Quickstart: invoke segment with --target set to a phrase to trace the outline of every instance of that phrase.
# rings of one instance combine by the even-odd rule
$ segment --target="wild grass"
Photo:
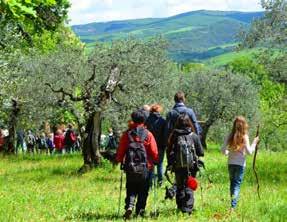
[[[107,162],[103,163],[101,167],[83,175],[78,175],[77,171],[82,164],[81,154],[66,156],[0,156],[0,221],[85,221],[122,221],[125,193],[125,182],[123,186],[120,216],[117,215],[120,185],[120,172],[119,167],[114,167]],[[227,171],[226,158],[220,154],[215,146],[206,153],[205,161],[207,169],[199,179],[201,186],[195,193],[195,212],[190,216],[177,212],[175,200],[164,200],[165,186],[169,185],[167,180],[162,188],[157,188],[156,193],[150,191],[147,208],[148,214],[144,221],[265,221],[287,221],[287,152],[276,153],[263,151],[258,153],[257,167],[260,183],[261,200],[258,199],[256,191],[256,182],[252,170],[252,158],[249,156],[238,207],[234,213],[229,214],[229,184]],[[160,216],[152,218],[149,213],[153,212],[155,204]],[[212,183],[208,182],[206,175],[210,177]]]

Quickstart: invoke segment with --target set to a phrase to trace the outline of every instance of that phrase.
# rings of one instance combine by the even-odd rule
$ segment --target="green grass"
[[[76,174],[77,169],[82,165],[82,159],[80,155],[70,156],[49,156],[1,157],[0,168],[0,221],[106,221],[123,220],[116,217],[118,204],[120,181],[120,172],[118,168],[114,168],[106,161],[100,168],[81,176]],[[196,210],[191,217],[177,212],[175,201],[164,201],[164,188],[157,190],[157,204],[160,215],[156,220],[149,217],[144,221],[189,221],[192,217],[192,221],[286,221],[287,217],[287,176],[287,167],[286,163],[287,153],[281,153],[259,152],[257,164],[261,188],[262,200],[258,199],[256,192],[256,184],[251,167],[251,158],[249,156],[238,208],[232,215],[228,214],[229,203],[228,178],[226,160],[215,148],[206,153],[205,159],[207,170],[205,174],[209,174],[213,183],[209,184],[205,176],[198,177],[202,188],[202,194],[199,188],[195,195],[195,206]],[[152,191],[148,200],[147,212],[152,212],[154,200]],[[123,203],[126,192],[123,188],[121,215],[123,214]]]
[[[248,49],[246,50],[242,50],[238,52],[236,51],[231,52],[220,55],[207,60],[203,63],[207,64],[212,67],[218,67],[223,66],[229,63],[238,58],[243,57],[251,57],[255,55],[258,51],[258,49]]]

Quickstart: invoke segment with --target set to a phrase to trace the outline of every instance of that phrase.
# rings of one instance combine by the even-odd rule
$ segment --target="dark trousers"
[[[193,208],[194,202],[194,197],[193,192],[190,188],[186,186],[187,176],[188,178],[188,173],[187,169],[179,169],[175,171],[176,183],[177,188],[176,193],[176,200],[177,208],[183,212],[191,213]],[[191,172],[190,171],[191,175],[195,175],[197,173],[195,172]]]
[[[145,210],[150,184],[151,179],[152,175],[152,171],[150,171],[148,176],[146,180],[134,182],[132,179],[127,177],[126,186],[126,193],[125,206],[125,210],[130,209],[128,208],[133,209],[135,205],[135,201],[136,203],[136,210],[136,214],[139,214],[141,210]],[[136,201],[136,197],[137,199],[137,203]]]

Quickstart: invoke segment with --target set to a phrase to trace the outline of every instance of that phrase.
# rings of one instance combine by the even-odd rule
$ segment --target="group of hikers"
[[[16,133],[16,141],[15,152],[16,154],[22,152],[23,154],[26,153],[32,154],[36,153],[53,154],[57,154],[72,153],[80,150],[80,145],[81,139],[79,135],[74,131],[72,124],[68,124],[66,129],[60,127],[53,133],[38,132],[34,133],[31,129],[26,132],[23,130],[18,130]],[[0,131],[0,151],[4,150],[5,140],[5,136],[2,129]]]
[[[116,154],[116,162],[121,164],[121,168],[126,174],[126,191],[124,219],[130,219],[135,208],[135,216],[144,216],[149,190],[155,183],[154,167],[157,167],[157,186],[161,186],[163,181],[163,162],[165,154],[168,162],[167,169],[175,174],[175,181],[172,181],[178,210],[184,213],[191,213],[194,205],[194,191],[197,187],[197,182],[196,177],[197,173],[204,164],[199,158],[204,156],[204,150],[201,144],[201,134],[202,130],[200,125],[193,110],[185,106],[185,94],[180,91],[175,94],[174,99],[175,105],[168,113],[165,119],[161,116],[162,108],[158,103],[150,106],[146,105],[131,114],[131,119],[128,124],[128,128],[121,136]],[[248,134],[248,126],[244,117],[238,116],[234,121],[232,131],[228,134],[222,147],[222,152],[228,156],[228,167],[230,183],[231,211],[235,208],[237,204],[242,180],[246,163],[245,158],[245,154],[251,154],[254,150],[260,138],[256,137],[250,146]]]

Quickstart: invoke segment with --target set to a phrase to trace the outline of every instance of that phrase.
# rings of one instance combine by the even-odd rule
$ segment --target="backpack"
[[[138,130],[142,131],[138,134],[142,134],[143,135],[138,135],[133,131],[129,131],[128,133],[129,143],[125,157],[124,169],[127,175],[128,180],[136,182],[144,181],[147,177],[148,173],[147,160],[147,155],[146,150],[144,146],[144,140],[146,139],[147,135],[147,131],[143,128]],[[139,136],[140,140],[138,141],[134,140],[133,135],[135,135]]]
[[[192,133],[178,136],[175,145],[175,161],[174,165],[175,169],[186,168],[189,170],[191,168],[195,168],[196,164],[196,156],[195,151],[193,137],[192,139],[193,131]]]

